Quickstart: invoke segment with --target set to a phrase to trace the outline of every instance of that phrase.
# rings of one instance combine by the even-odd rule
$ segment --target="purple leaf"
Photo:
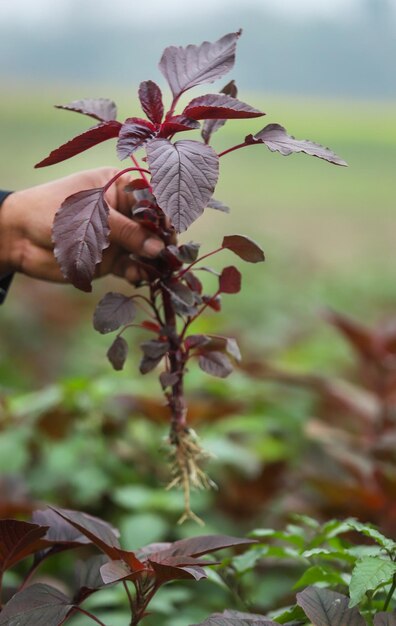
[[[132,572],[128,565],[124,561],[120,560],[113,560],[103,564],[100,569],[100,575],[102,580],[104,584],[112,584],[121,580],[124,580],[131,576]]]
[[[165,49],[159,64],[160,70],[168,82],[175,99],[187,90],[195,86],[206,83],[211,83],[220,78],[233,68],[235,60],[236,43],[242,31],[226,35],[214,43],[204,42],[200,46],[190,45],[184,48],[172,46]]]
[[[171,387],[175,385],[179,380],[179,375],[176,373],[166,372],[166,371],[161,373],[159,379],[160,379],[160,383],[164,391],[167,387]]]
[[[99,302],[94,312],[93,321],[94,328],[102,334],[112,332],[123,326],[132,322],[136,315],[136,308],[132,298],[119,293],[109,292]]]
[[[349,598],[339,593],[326,589],[310,586],[300,593],[297,594],[297,603],[304,611],[309,620],[312,622],[313,626],[327,626],[330,624],[333,626],[365,626],[365,622],[356,607],[349,609]]]
[[[245,236],[239,235],[231,235],[223,237],[222,247],[230,250],[245,261],[253,263],[261,262],[265,260],[264,253],[257,243]]]
[[[240,351],[237,341],[233,338],[229,338],[220,336],[213,335],[209,335],[205,337],[209,340],[203,345],[203,353],[210,352],[210,351],[225,352],[226,353],[240,363],[242,357]]]
[[[162,585],[172,580],[177,580],[192,579],[199,580],[207,578],[207,575],[202,566],[196,565],[177,566],[166,563],[155,562],[150,560],[150,564],[155,572],[158,583]]]
[[[143,342],[140,346],[145,356],[155,359],[164,357],[170,347],[168,341],[154,340],[148,340],[150,341]]]
[[[104,198],[103,188],[82,191],[68,197],[62,204],[55,216],[53,228],[53,240],[55,244],[54,252],[63,274],[73,285],[82,290],[88,292],[92,291],[91,282],[95,273],[96,265],[102,260],[102,251],[110,245],[108,239],[109,231],[108,220],[109,208]]]
[[[199,624],[193,625],[191,626],[277,626],[277,623],[267,619],[263,616],[247,613],[242,613],[238,611],[225,611],[221,614],[214,614]]]
[[[160,88],[155,82],[150,80],[142,82],[140,85],[138,93],[140,102],[143,110],[147,117],[155,124],[161,124],[164,112],[164,108],[162,100],[162,94]]]
[[[217,377],[224,378],[231,374],[233,370],[233,367],[230,361],[226,355],[220,352],[212,351],[199,356],[199,365],[202,370],[211,375]]]
[[[157,552],[162,554],[162,559],[175,556],[182,557],[186,556],[197,557],[227,548],[255,544],[255,540],[241,538],[224,535],[203,535],[179,540],[169,545],[165,545],[163,549]]]
[[[218,157],[211,147],[195,141],[185,140],[179,141],[174,144],[165,139],[154,139],[147,144],[147,156],[152,176],[153,193],[159,205],[168,216],[178,232],[182,232],[201,215],[212,195],[218,179],[219,165]]]
[[[203,125],[201,133],[203,139],[206,144],[208,144],[213,133],[219,130],[227,121],[223,119],[213,119],[211,120],[206,120]],[[228,83],[224,87],[221,91],[221,93],[233,98],[237,98],[237,88],[234,79]]]
[[[185,346],[186,350],[197,349],[195,348],[200,348],[209,344],[211,340],[208,336],[200,334],[196,334],[192,335],[189,335],[185,340]]]
[[[35,165],[35,169],[55,164],[64,161],[104,141],[118,136],[122,125],[116,121],[107,121],[99,124],[89,129],[51,152],[49,156]]]
[[[219,281],[219,291],[222,293],[234,294],[239,292],[241,289],[241,274],[238,269],[233,266],[230,266],[223,269],[220,276]]]
[[[120,129],[117,145],[117,154],[120,160],[122,160],[132,155],[135,151],[141,147],[150,139],[154,137],[157,131],[156,127],[151,122],[135,117],[127,119]]]
[[[167,341],[155,340],[149,340],[151,341],[143,342],[140,346],[142,350],[144,355],[140,363],[139,369],[142,374],[146,374],[153,370],[161,361],[169,349],[169,344]]]
[[[190,119],[183,115],[179,115],[168,118],[161,126],[159,137],[164,137],[165,138],[178,132],[193,130],[200,128],[200,123],[196,120]]]
[[[194,292],[186,285],[182,283],[175,283],[169,287],[169,291],[173,307],[176,313],[180,315],[185,315],[192,316],[196,314],[196,303],[201,300],[198,294]]]
[[[245,103],[225,94],[209,94],[193,99],[184,109],[183,114],[193,119],[210,119],[214,120],[221,119],[230,119],[253,118],[265,115],[265,114]]]
[[[122,370],[126,361],[128,353],[128,345],[126,341],[123,337],[118,336],[114,341],[110,347],[107,352],[107,357],[110,362],[115,370],[118,371]]]
[[[213,198],[211,198],[207,204],[207,207],[210,208],[221,211],[222,212],[228,213],[230,212],[230,208],[220,201],[217,200]]]
[[[100,570],[103,565],[108,562],[108,557],[104,555],[96,555],[84,561],[79,563],[77,572],[78,576],[78,589],[73,599],[78,605],[104,585],[101,575]]]
[[[19,592],[15,594],[3,609],[0,615],[0,626],[60,626],[63,622],[73,607],[69,599],[62,593],[58,590],[45,584],[40,583],[31,585]]]
[[[43,526],[22,521],[5,519],[0,521],[0,574],[23,559],[46,546],[42,539],[46,534],[48,527],[47,525]]]
[[[280,152],[282,155],[287,156],[293,153],[303,152],[309,155],[323,159],[338,166],[347,166],[347,163],[328,148],[308,140],[298,140],[288,134],[285,128],[278,124],[270,124],[254,135],[249,135],[244,139],[248,145],[253,144],[263,143],[273,152]]]
[[[57,513],[53,510],[48,508],[34,511],[32,517],[33,522],[45,526],[49,527],[45,535],[44,541],[57,546],[60,544],[67,544],[69,547],[83,545],[91,542],[89,539],[72,526]]]
[[[77,100],[65,105],[55,105],[57,108],[77,112],[94,118],[100,121],[112,121],[117,119],[117,105],[111,100],[103,98],[98,99],[87,99]]]
[[[111,558],[119,558],[120,545],[118,538],[120,533],[116,529],[106,522],[98,518],[82,512],[73,510],[63,509],[51,506],[51,509],[85,536],[95,545]]]
[[[394,611],[393,613],[387,612],[378,612],[374,617],[374,626],[396,626],[396,615]]]
[[[179,248],[179,256],[183,263],[191,264],[197,260],[200,248],[200,244],[191,241],[186,244],[181,245]]]

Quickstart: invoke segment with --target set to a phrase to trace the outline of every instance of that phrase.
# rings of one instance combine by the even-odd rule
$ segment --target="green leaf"
[[[370,524],[363,524],[353,519],[348,521],[348,526],[352,529],[370,538],[378,544],[383,548],[388,551],[394,551],[396,548],[396,542],[386,537],[378,530]]]
[[[337,584],[345,585],[345,581],[340,573],[332,568],[315,565],[306,570],[293,587],[293,590],[317,583],[327,583],[330,585],[339,585]]]
[[[374,591],[380,586],[391,582],[393,576],[396,572],[396,563],[389,560],[382,559],[375,557],[367,557],[358,562],[353,570],[350,585],[350,608],[356,606],[364,597],[367,591]]]
[[[268,614],[271,619],[280,624],[285,624],[289,622],[304,622],[305,618],[304,614],[301,608],[297,605],[292,605],[294,606],[287,607],[274,612],[271,612]]]

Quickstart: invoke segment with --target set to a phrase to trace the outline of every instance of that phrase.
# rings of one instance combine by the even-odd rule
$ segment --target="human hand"
[[[119,171],[109,167],[84,171],[52,182],[15,192],[6,198],[0,208],[0,274],[16,271],[38,279],[57,282],[66,282],[53,253],[53,245],[51,234],[55,214],[66,197],[85,189],[102,187]],[[132,283],[139,281],[142,277],[138,267],[130,258],[131,253],[153,259],[165,246],[161,240],[128,217],[132,203],[132,195],[125,192],[124,188],[130,177],[126,175],[119,178],[106,193],[106,199],[110,207],[109,223],[111,232],[110,237],[110,246],[104,251],[102,262],[98,264],[96,277],[111,273],[121,277]]]

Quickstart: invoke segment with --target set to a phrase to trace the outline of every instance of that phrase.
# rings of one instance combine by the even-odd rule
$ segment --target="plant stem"
[[[201,262],[205,259],[215,254],[216,254],[224,249],[223,247],[219,247],[219,248],[213,251],[202,256],[192,263],[180,273],[178,277],[179,279],[184,276],[187,272],[189,272],[192,267]]]
[[[84,614],[90,618],[94,621],[101,626],[106,626],[105,624],[94,615],[86,610],[78,606],[76,606],[75,609],[80,612]]]
[[[123,581],[123,585],[127,595],[129,604],[131,609],[131,612],[133,612],[134,604],[133,599],[128,586],[127,581]]]
[[[236,150],[247,146],[250,145],[245,142],[241,143],[228,149],[218,154],[218,156],[219,158],[231,152]]]
[[[221,293],[218,289],[215,294],[207,301],[197,313],[196,315],[189,319],[184,328],[181,337],[182,341],[183,340],[187,331],[190,326],[206,309],[215,298]]]
[[[149,170],[138,167],[130,167],[120,171],[104,186],[103,191],[103,195],[118,178],[124,174],[131,171],[139,171],[140,173],[145,172],[149,174],[150,174]]]
[[[391,586],[388,593],[383,606],[383,611],[387,611],[389,605],[394,593],[396,589],[396,573],[393,577]]]
[[[131,154],[131,159],[134,164],[140,171],[141,176],[144,181],[150,189],[151,191],[151,187],[149,182],[144,172],[148,170],[143,170],[140,166],[140,165],[134,154],[132,156]]]
[[[158,589],[157,585],[154,585],[150,592],[144,598],[144,600],[141,605],[137,608],[130,624],[130,626],[137,626],[143,617],[148,605]]]
[[[166,326],[171,330],[169,339],[171,348],[169,352],[170,373],[178,373],[178,380],[172,387],[172,391],[169,397],[169,406],[171,410],[171,428],[170,432],[171,442],[177,445],[178,434],[186,428],[186,418],[187,410],[184,395],[183,377],[184,375],[184,363],[183,356],[177,337],[177,328],[176,317],[169,292],[165,285],[162,289],[162,297],[163,301]]]

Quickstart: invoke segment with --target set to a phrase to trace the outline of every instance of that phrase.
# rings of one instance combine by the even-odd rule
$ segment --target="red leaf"
[[[219,279],[219,288],[220,292],[224,293],[233,294],[238,293],[241,289],[241,274],[238,269],[233,266],[230,266],[223,269]]]
[[[156,83],[150,80],[140,83],[138,94],[142,108],[147,117],[155,124],[160,124],[162,120],[164,112],[164,108],[162,100],[162,94],[160,89]]]
[[[337,328],[337,329],[349,343],[352,348],[356,351],[361,358],[375,361],[381,358],[382,354],[382,343],[376,332],[371,331],[370,329],[346,316],[334,311],[327,311],[325,314],[325,319]]]
[[[338,166],[347,166],[347,163],[328,148],[308,140],[297,140],[292,136],[288,135],[286,129],[278,124],[270,124],[254,135],[248,135],[245,139],[246,144],[254,144],[263,143],[273,152],[280,152],[282,155],[287,156],[293,153],[303,152],[309,155],[323,159]]]
[[[132,298],[119,293],[109,292],[99,302],[94,312],[93,321],[94,329],[103,334],[112,332],[123,326],[132,322],[136,315],[136,308]]]
[[[222,296],[218,295],[214,297],[207,296],[203,296],[203,302],[207,304],[212,309],[217,312],[221,311],[221,297]]]
[[[91,283],[95,273],[96,265],[102,260],[102,251],[109,246],[108,238],[109,232],[108,222],[109,208],[104,198],[103,188],[82,191],[67,198],[56,213],[53,228],[53,240],[55,244],[54,252],[63,274],[73,285],[82,290],[88,292],[92,290]]]
[[[161,126],[159,137],[164,138],[168,137],[178,132],[193,130],[200,128],[200,124],[197,120],[190,119],[183,115],[177,115],[179,116],[174,116],[166,120]]]
[[[77,100],[65,105],[55,105],[57,108],[77,112],[94,118],[100,121],[111,121],[116,120],[117,114],[117,108],[115,103],[108,99],[100,98],[98,99],[87,99]]]
[[[257,243],[245,236],[237,235],[232,235],[230,236],[225,236],[222,243],[222,247],[230,250],[245,261],[253,263],[261,262],[265,260],[264,253]]]
[[[178,232],[182,232],[201,215],[212,195],[217,182],[219,166],[218,157],[211,147],[195,141],[185,140],[179,141],[174,144],[165,139],[154,139],[147,144],[147,156],[152,176],[153,193],[159,205],[168,216]]]
[[[42,540],[49,527],[16,520],[0,520],[0,572],[4,572],[7,569],[23,559],[46,546]]]
[[[146,329],[155,332],[160,332],[161,328],[156,322],[153,322],[149,320],[146,320],[141,323],[141,325]]]
[[[122,370],[126,361],[128,353],[128,345],[126,341],[123,337],[118,336],[114,341],[110,347],[107,352],[107,357],[110,362],[115,370],[118,371]]]
[[[118,136],[122,125],[116,121],[107,121],[93,127],[64,144],[50,153],[50,155],[34,166],[37,168],[44,167],[58,163],[68,159],[104,141]]]
[[[31,585],[19,592],[15,594],[3,609],[0,615],[0,626],[58,626],[64,623],[65,619],[73,607],[71,601],[59,590],[44,584],[40,583]]]
[[[201,84],[214,82],[233,68],[235,57],[236,43],[242,31],[226,35],[214,43],[204,42],[200,46],[190,45],[184,48],[172,46],[165,49],[160,62],[159,67],[170,87],[175,98],[181,95],[184,91]]]
[[[127,119],[121,127],[117,144],[117,154],[120,160],[122,160],[132,155],[135,151],[141,147],[150,139],[154,137],[157,131],[156,127],[152,123],[140,118],[133,117]]]
[[[203,125],[201,133],[203,139],[206,144],[210,142],[210,139],[213,133],[219,130],[227,121],[223,119],[215,119],[213,120],[206,120]],[[238,91],[234,80],[232,80],[224,86],[224,87],[221,91],[221,93],[236,99]]]
[[[203,286],[201,282],[192,271],[185,273],[184,278],[187,284],[191,290],[198,294],[202,294],[203,288]]]
[[[227,356],[221,352],[212,351],[199,356],[199,365],[202,370],[211,375],[217,377],[224,378],[231,374],[233,370],[233,366]]]
[[[210,94],[194,98],[184,109],[183,114],[193,119],[230,119],[253,118],[265,115],[265,114],[245,103],[225,94]]]

